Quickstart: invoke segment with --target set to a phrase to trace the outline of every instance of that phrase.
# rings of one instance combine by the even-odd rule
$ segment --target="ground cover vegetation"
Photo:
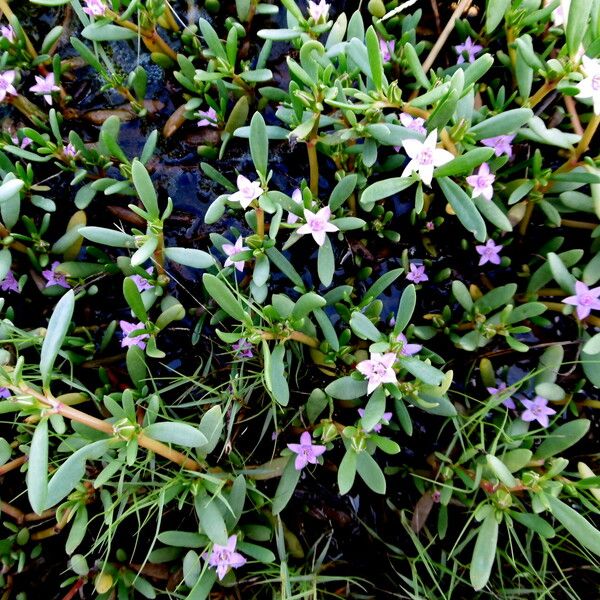
[[[318,1],[204,0],[0,0],[0,415],[1,600],[97,598],[248,599],[389,598],[589,598],[599,588],[600,282],[600,0]]]

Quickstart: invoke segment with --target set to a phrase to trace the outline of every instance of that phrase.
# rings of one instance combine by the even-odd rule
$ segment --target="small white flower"
[[[397,379],[396,373],[393,368],[397,358],[396,354],[392,352],[386,353],[370,353],[370,359],[361,361],[356,365],[356,369],[365,376],[368,382],[367,393],[370,394],[383,383],[396,383]]]
[[[241,206],[245,209],[252,203],[252,201],[261,196],[264,190],[262,189],[259,181],[251,181],[243,175],[238,175],[237,182],[238,191],[229,196],[229,200],[233,202],[239,202]]]
[[[303,204],[302,194],[300,189],[296,188],[292,193],[292,199],[296,204],[301,205]],[[299,218],[295,213],[289,212],[287,218],[287,224],[293,224],[297,222]]]
[[[321,208],[316,214],[304,208],[304,214],[306,223],[296,230],[297,234],[302,235],[307,234],[311,234],[318,245],[321,246],[325,243],[326,232],[334,232],[339,231],[338,227],[329,221],[331,214],[330,208],[328,206]]]
[[[442,149],[436,148],[437,140],[437,129],[429,134],[424,142],[414,139],[408,139],[401,141],[407,154],[411,159],[405,168],[401,176],[406,178],[416,171],[424,184],[430,186],[433,176],[434,168],[445,164],[454,159],[454,156],[449,152]]]
[[[593,98],[593,110],[596,115],[600,115],[600,60],[590,58],[584,55],[582,58],[582,69],[586,76],[578,85],[579,92],[576,97],[585,99],[589,98]]]
[[[233,261],[232,258],[233,256],[242,252],[249,250],[249,248],[243,245],[243,239],[240,235],[236,240],[235,244],[222,244],[223,251],[228,257],[223,265],[226,267],[232,265],[239,271],[244,271],[245,260]]]
[[[17,96],[18,92],[13,85],[16,75],[16,71],[12,70],[8,70],[0,73],[0,102],[4,100],[7,94]]]
[[[495,175],[490,172],[489,166],[487,163],[483,163],[480,167],[477,173],[467,177],[466,178],[467,183],[473,188],[471,197],[475,198],[482,195],[486,200],[490,201],[493,196],[493,187],[492,185],[495,180]]]
[[[325,0],[321,0],[318,4],[310,0],[308,2],[308,8],[309,16],[317,23],[321,18],[325,21],[327,20],[330,6]]]

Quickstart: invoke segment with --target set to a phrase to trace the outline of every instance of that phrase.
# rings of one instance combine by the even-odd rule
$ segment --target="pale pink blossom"
[[[547,406],[548,400],[540,396],[537,396],[532,400],[523,399],[522,402],[526,409],[521,415],[521,419],[524,421],[529,422],[536,420],[544,428],[548,427],[549,423],[549,415],[556,414],[555,410]]]
[[[380,421],[372,427],[372,430],[377,433],[381,432],[382,426],[385,425],[389,425],[389,422],[392,417],[392,412],[384,412]],[[359,407],[358,412],[361,419],[365,416],[365,409]]]
[[[213,127],[218,127],[218,117],[216,112],[214,108],[210,107],[207,111],[201,111],[197,113],[201,118],[196,125],[199,127],[204,127],[208,126]]]
[[[313,444],[311,435],[308,431],[304,431],[301,435],[299,444],[287,444],[287,446],[293,453],[297,454],[294,465],[296,470],[300,471],[308,464],[318,464],[317,457],[323,454],[326,450],[326,446]]]
[[[223,251],[228,257],[223,265],[226,267],[232,265],[240,272],[244,270],[245,261],[241,260],[233,261],[232,258],[233,256],[242,252],[250,250],[251,249],[243,245],[243,239],[240,235],[234,244],[227,243],[222,246]]]
[[[229,200],[233,202],[239,202],[241,206],[245,209],[256,199],[262,195],[264,190],[262,188],[259,181],[251,181],[243,175],[238,175],[237,182],[238,191],[229,196]]]
[[[136,274],[129,277],[135,284],[139,292],[141,292],[155,288],[154,286],[146,277]],[[145,270],[148,275],[152,276],[154,270],[152,266]]]
[[[25,136],[23,137],[22,141],[18,141],[20,140],[16,134],[12,136],[11,135],[11,140],[15,146],[19,147],[23,149],[27,148],[30,144],[31,146],[32,141],[29,137]]]
[[[417,265],[414,263],[410,263],[409,267],[410,271],[406,276],[406,278],[416,284],[427,281],[429,279],[425,272],[425,265]]]
[[[477,253],[481,256],[480,260],[478,264],[481,266],[489,262],[496,265],[500,264],[501,260],[499,253],[503,246],[501,245],[496,245],[492,239],[489,239],[485,245],[477,245],[476,248]]]
[[[121,347],[128,347],[137,346],[143,350],[146,346],[145,340],[150,337],[148,333],[140,333],[134,336],[130,335],[133,332],[145,329],[145,325],[141,322],[133,323],[122,320],[119,323],[121,329],[123,333],[123,337],[121,340]]]
[[[465,62],[465,58],[464,54],[466,53],[467,57],[469,63],[473,63],[476,59],[476,54],[482,51],[483,47],[473,42],[470,37],[467,37],[466,41],[462,44],[455,46],[455,51],[457,52],[458,56],[457,64],[461,64]]]
[[[55,271],[60,265],[60,261],[54,261],[52,264],[50,269],[44,270],[42,272],[43,277],[47,280],[45,287],[56,285],[69,289],[71,287],[67,281],[65,274]]]
[[[105,16],[107,9],[107,7],[102,0],[84,0],[86,5],[83,9],[84,12],[90,16]]]
[[[503,135],[497,136],[490,138],[482,139],[481,141],[483,145],[494,148],[494,152],[497,157],[501,156],[502,154],[506,154],[510,159],[512,156],[512,147],[511,143],[515,137],[515,133],[511,135]]]
[[[407,177],[416,171],[424,184],[430,186],[432,181],[434,169],[454,159],[454,157],[450,152],[436,147],[437,141],[437,130],[433,130],[427,137],[424,142],[414,139],[406,139],[401,142],[410,160],[400,177]]]
[[[418,117],[414,117],[409,114],[405,112],[401,112],[399,116],[399,120],[403,126],[411,130],[421,134],[426,135],[427,132],[424,126],[425,122],[425,119]]]
[[[301,190],[297,188],[292,193],[291,197],[294,202],[299,205],[303,205],[303,200]],[[287,218],[287,224],[293,224],[297,222],[299,218],[295,213],[289,212]]]
[[[210,566],[216,569],[219,580],[223,579],[230,568],[238,568],[242,566],[247,562],[245,557],[235,551],[237,540],[237,536],[233,535],[228,538],[227,544],[223,546],[215,543],[209,556],[206,552],[202,556],[205,560],[207,559]]]
[[[44,100],[50,105],[52,105],[52,92],[59,91],[60,87],[55,84],[55,78],[53,73],[49,73],[44,77],[35,75],[36,84],[28,89],[32,92],[43,95]]]
[[[16,35],[14,30],[12,26],[8,25],[9,26],[0,26],[0,37],[1,37],[5,39],[11,43],[14,43],[16,40]]]
[[[563,303],[576,306],[577,317],[581,320],[587,318],[592,310],[600,310],[600,286],[591,289],[584,283],[580,281],[575,281],[575,295],[570,296],[562,300]]]
[[[405,335],[401,333],[396,336],[396,342],[400,342],[402,345],[398,353],[399,356],[411,356],[416,354],[421,351],[423,346],[419,344],[413,344],[409,343]]]
[[[396,373],[393,368],[397,358],[394,352],[386,353],[370,353],[370,359],[361,361],[356,365],[356,369],[365,376],[368,382],[367,391],[368,395],[383,383],[396,383],[397,380]]]
[[[75,158],[77,154],[77,151],[73,144],[69,142],[64,148],[63,152],[65,157],[68,158]]]
[[[0,73],[0,103],[5,99],[7,94],[9,95],[16,96],[19,94],[13,84],[16,77],[16,71],[12,70],[8,70]]]
[[[338,227],[329,221],[331,214],[330,208],[328,206],[321,208],[316,214],[304,208],[304,215],[306,223],[297,229],[296,232],[300,235],[311,234],[318,245],[321,246],[325,243],[326,233],[339,231]]]
[[[384,62],[389,62],[391,59],[395,50],[395,40],[389,40],[379,39],[379,45],[383,63]]]
[[[489,201],[493,198],[493,187],[492,185],[495,180],[495,175],[490,172],[489,166],[487,163],[483,163],[479,168],[478,172],[466,178],[467,183],[473,188],[471,197],[474,198],[481,196]]]
[[[4,278],[0,283],[0,289],[3,291],[12,291],[16,293],[20,293],[20,289],[19,284],[12,270],[9,270]]]
[[[503,393],[507,388],[507,384],[501,381],[497,388],[491,387],[486,387],[486,389],[490,395],[499,395]],[[516,409],[516,405],[512,397],[507,397],[501,402],[504,406],[510,409]]]
[[[323,22],[327,21],[329,12],[330,6],[325,0],[321,0],[317,3],[311,0],[308,0],[308,12],[310,17],[316,23],[322,20]]]
[[[593,111],[596,115],[600,115],[600,60],[596,58],[590,58],[584,55],[582,58],[582,69],[586,77],[576,85],[579,91],[576,97],[586,99],[591,97],[593,104]]]

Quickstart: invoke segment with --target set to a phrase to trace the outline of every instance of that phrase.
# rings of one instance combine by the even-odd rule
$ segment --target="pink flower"
[[[379,45],[381,54],[383,62],[388,62],[390,61],[395,50],[395,40],[389,40],[379,39]]]
[[[121,341],[121,347],[128,347],[137,346],[142,349],[145,349],[146,345],[145,340],[150,337],[148,333],[141,333],[136,336],[129,335],[133,332],[140,330],[145,329],[145,325],[140,322],[136,323],[132,323],[122,320],[119,323],[121,329],[124,335]]]
[[[25,136],[23,137],[22,141],[18,141],[20,140],[16,134],[11,137],[11,140],[15,146],[19,147],[23,149],[27,148],[30,144],[31,146],[32,141],[29,137]]]
[[[196,125],[199,127],[203,127],[208,126],[213,127],[217,127],[218,116],[214,108],[210,107],[207,111],[203,112],[203,111],[198,112],[198,114],[201,118]]]
[[[311,234],[318,245],[322,246],[325,241],[326,233],[339,231],[338,227],[329,221],[331,214],[330,208],[328,206],[321,208],[316,214],[304,208],[304,215],[306,223],[297,229],[297,234],[302,235]]]
[[[417,265],[411,262],[409,266],[410,272],[406,276],[406,278],[416,284],[426,281],[429,279],[425,272],[425,265]]]
[[[312,18],[315,23],[319,22],[320,20],[327,21],[330,5],[323,0],[318,3],[308,0],[308,10],[310,18]]]
[[[461,64],[465,62],[465,58],[464,53],[468,54],[467,55],[468,63],[473,63],[476,58],[476,54],[483,50],[482,46],[474,43],[469,36],[465,42],[466,43],[455,46],[455,50],[459,56],[458,57],[457,64]]]
[[[16,75],[16,71],[12,70],[8,70],[0,73],[0,102],[4,100],[7,94],[16,96],[19,94],[13,85]]]
[[[593,110],[596,115],[600,115],[600,60],[596,58],[590,58],[584,55],[582,58],[582,69],[587,76],[577,84],[579,92],[575,97],[585,99],[592,98]]]
[[[86,7],[82,10],[90,16],[104,16],[107,10],[107,6],[103,2],[102,0],[84,0]]]
[[[41,76],[35,75],[36,85],[29,88],[31,92],[34,92],[43,95],[45,101],[50,105],[52,105],[52,98],[51,93],[55,91],[59,91],[61,89],[55,83],[55,78],[53,73],[49,73],[45,78]]]
[[[135,284],[139,292],[141,292],[155,288],[154,286],[146,277],[139,275],[133,275],[129,277]],[[152,276],[154,270],[152,266],[145,270],[148,275]]]
[[[242,252],[250,250],[251,249],[243,245],[243,239],[240,235],[234,244],[223,244],[222,248],[224,253],[228,256],[224,264],[225,267],[232,265],[240,272],[244,270],[244,266],[245,262],[244,260],[233,261],[231,257]]]
[[[14,43],[16,40],[16,35],[14,30],[12,26],[8,25],[9,26],[0,26],[0,37],[1,37],[7,40],[11,43]]]
[[[521,415],[521,419],[527,422],[538,421],[541,426],[545,428],[549,426],[549,420],[548,416],[556,413],[555,410],[547,406],[548,401],[544,398],[540,396],[536,396],[533,401],[525,399],[522,402],[526,409]]]
[[[301,190],[297,188],[292,193],[291,197],[294,202],[299,205],[303,205],[303,200]],[[296,214],[290,212],[288,213],[287,222],[289,224],[293,224],[297,222],[299,218]]]
[[[577,317],[581,320],[587,318],[592,310],[600,310],[600,287],[589,289],[587,285],[580,281],[575,281],[575,295],[563,299],[562,302],[570,305],[576,306]]]
[[[425,135],[427,134],[426,128],[424,127],[425,121],[422,117],[413,117],[409,114],[404,112],[399,114],[399,119],[402,125],[407,128],[418,133]]]
[[[77,151],[73,144],[69,142],[64,148],[63,153],[65,157],[70,158],[75,158],[77,154]]]
[[[481,266],[489,262],[496,265],[500,264],[501,260],[499,253],[503,246],[501,245],[496,245],[492,239],[489,239],[485,245],[477,245],[476,250],[481,257],[481,258],[478,264]]]
[[[308,464],[318,464],[317,457],[323,454],[326,450],[326,446],[322,445],[313,445],[311,435],[308,431],[304,431],[301,435],[299,444],[287,444],[287,447],[293,452],[297,454],[294,465],[296,470],[300,471]]]
[[[392,412],[384,412],[382,418],[379,423],[375,424],[372,429],[374,432],[378,433],[382,430],[382,425],[389,425],[389,422],[392,417]],[[358,412],[360,417],[363,418],[365,414],[365,409],[359,407]]]
[[[237,356],[241,358],[251,358],[254,356],[252,351],[253,345],[245,338],[240,338],[237,342],[232,345],[232,349],[235,351]]]
[[[396,342],[402,343],[402,347],[398,353],[399,356],[411,356],[421,351],[423,345],[417,344],[413,344],[409,343],[405,335],[401,333],[396,336]]]
[[[71,287],[67,281],[66,275],[62,273],[56,272],[56,268],[60,266],[60,261],[56,261],[51,264],[51,269],[42,271],[42,275],[47,281],[45,286],[46,288],[53,285],[57,285],[68,289]]]
[[[434,168],[443,165],[455,158],[450,152],[436,147],[437,141],[437,130],[433,130],[427,137],[424,142],[414,139],[406,139],[401,142],[407,154],[411,159],[402,173],[401,177],[407,177],[416,171],[419,175],[423,183],[430,186],[433,176]]]
[[[384,354],[380,353],[371,353],[371,358],[360,362],[356,365],[356,369],[365,376],[368,382],[367,393],[369,394],[383,383],[396,383],[397,380],[396,373],[393,368],[397,358],[395,352],[389,352]]]
[[[495,180],[495,175],[490,173],[489,165],[487,163],[483,163],[479,168],[477,173],[466,178],[467,182],[473,189],[471,198],[475,198],[482,195],[486,200],[491,201],[493,194],[493,189],[492,185]]]
[[[497,388],[491,387],[486,387],[486,389],[490,395],[499,395],[507,389],[507,384],[501,381]],[[516,405],[514,401],[511,397],[507,397],[506,399],[501,402],[506,407],[510,409],[516,409]]]
[[[494,148],[495,152],[495,156],[499,157],[503,154],[506,154],[510,159],[512,156],[512,147],[511,143],[515,137],[515,134],[511,135],[502,135],[490,138],[482,139],[481,141],[483,145]]]
[[[16,293],[20,293],[20,289],[18,281],[16,279],[12,270],[9,270],[4,278],[0,283],[0,288],[3,291],[12,291]]]
[[[251,181],[242,175],[238,175],[237,182],[238,191],[229,196],[229,200],[233,202],[239,202],[241,206],[245,209],[257,198],[261,196],[264,190],[262,188],[259,181]]]
[[[210,556],[208,556],[208,564],[216,569],[219,580],[222,580],[230,568],[238,568],[242,566],[246,563],[246,558],[239,553],[235,551],[237,540],[237,536],[233,535],[228,538],[228,543],[224,546],[214,543]],[[201,556],[206,560],[207,554],[205,553]]]

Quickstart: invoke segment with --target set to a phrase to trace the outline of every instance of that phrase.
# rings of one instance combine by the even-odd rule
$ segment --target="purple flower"
[[[139,292],[141,292],[155,288],[154,285],[145,277],[137,274],[129,277],[135,284]],[[154,270],[152,266],[145,270],[148,275],[152,276]]]
[[[308,0],[308,10],[310,18],[312,18],[315,23],[321,20],[327,21],[330,5],[323,0],[321,0],[318,4],[312,0]]]
[[[382,430],[382,425],[389,425],[389,422],[392,417],[392,412],[384,412],[382,417],[379,423],[375,424],[372,429],[374,432],[378,433]],[[358,412],[361,419],[364,417],[365,411],[363,408],[358,408]]]
[[[401,177],[409,177],[415,170],[424,184],[430,187],[433,176],[434,168],[445,164],[454,159],[454,156],[446,150],[436,147],[437,143],[437,130],[433,130],[427,137],[424,142],[414,139],[406,139],[401,142],[409,158],[411,159],[402,172]]]
[[[19,147],[23,149],[27,148],[32,142],[31,138],[30,138],[26,136],[23,137],[22,141],[18,141],[20,140],[16,134],[12,136],[11,135],[11,140],[15,146]]]
[[[416,284],[426,281],[429,279],[425,272],[425,265],[417,265],[411,262],[409,266],[410,272],[406,276],[406,278]]]
[[[512,147],[511,143],[514,139],[516,134],[510,135],[502,135],[490,138],[482,139],[481,141],[483,145],[494,148],[495,156],[499,157],[503,154],[506,154],[510,159],[512,156]]]
[[[485,245],[477,245],[476,248],[477,253],[481,256],[480,260],[478,264],[481,266],[489,262],[496,265],[500,264],[501,260],[499,253],[503,246],[501,245],[496,245],[492,239],[489,239]]]
[[[233,202],[239,202],[241,206],[245,209],[252,203],[252,201],[261,196],[264,190],[262,188],[259,181],[251,181],[243,175],[238,175],[237,182],[238,191],[229,196],[229,200]]]
[[[90,16],[104,16],[107,10],[107,6],[103,2],[102,0],[84,0],[86,7],[82,10]]]
[[[218,116],[214,108],[210,107],[207,111],[201,111],[197,113],[201,118],[196,125],[199,127],[204,127],[208,126],[213,127],[217,127]]]
[[[287,447],[293,452],[297,454],[294,465],[296,470],[300,471],[308,464],[318,464],[317,457],[323,454],[326,450],[326,446],[322,445],[313,445],[311,435],[307,430],[301,435],[299,444],[287,444]]]
[[[245,338],[240,338],[237,342],[232,345],[232,349],[235,351],[237,356],[241,358],[251,358],[254,356],[252,351],[253,345]]]
[[[521,419],[527,422],[538,421],[543,428],[548,427],[549,421],[548,416],[556,413],[555,410],[547,406],[548,400],[540,396],[537,396],[532,400],[523,399],[522,402],[526,409],[521,415]]]
[[[466,178],[467,182],[473,189],[471,198],[475,198],[482,195],[486,200],[491,201],[493,194],[493,189],[492,185],[495,180],[495,175],[490,173],[489,165],[487,163],[483,163],[479,168],[477,173]]]
[[[145,340],[150,337],[148,333],[141,333],[136,336],[131,336],[130,334],[135,331],[144,329],[145,328],[144,324],[140,322],[136,323],[132,323],[122,320],[119,323],[121,329],[124,335],[121,341],[121,347],[126,347],[137,346],[143,350],[146,346]]]
[[[374,352],[370,354],[370,359],[361,361],[356,365],[356,369],[365,376],[368,382],[367,393],[369,394],[383,383],[396,383],[397,380],[396,373],[393,368],[397,358],[395,352],[390,352],[383,354]]]
[[[12,26],[8,25],[9,26],[0,26],[0,37],[1,37],[7,40],[11,43],[14,43],[16,40],[16,35],[14,30]]]
[[[466,40],[464,44],[460,44],[455,46],[455,50],[459,56],[458,57],[457,64],[461,64],[465,62],[465,58],[464,53],[467,53],[468,63],[473,63],[476,58],[476,54],[483,50],[482,46],[474,43],[469,36]]]
[[[413,117],[409,114],[404,112],[399,114],[399,119],[402,125],[407,128],[418,133],[425,135],[427,134],[426,128],[424,127],[425,121],[422,117]]]
[[[44,77],[35,75],[36,84],[28,89],[33,92],[43,95],[45,101],[50,105],[52,105],[52,98],[51,93],[55,91],[59,91],[61,89],[55,83],[55,78],[53,73],[49,73]]]
[[[486,387],[486,389],[490,395],[499,395],[507,389],[507,384],[501,381],[497,388],[491,387]],[[502,405],[510,409],[516,409],[516,405],[514,401],[511,397],[507,397],[506,399],[502,401]]]
[[[425,228],[429,231],[433,231],[435,228],[435,224],[431,221],[429,221],[425,223]]]
[[[331,214],[331,209],[328,206],[321,208],[316,214],[304,208],[304,215],[306,223],[297,229],[296,232],[299,235],[311,234],[318,245],[321,246],[324,244],[327,232],[334,232],[339,231],[338,227],[329,221]]]
[[[303,205],[303,200],[301,190],[297,187],[292,193],[291,197],[294,202],[299,205]],[[289,224],[293,224],[297,222],[299,218],[296,214],[290,212],[288,213],[287,222]]]
[[[423,345],[417,344],[413,344],[409,343],[405,335],[401,333],[396,336],[396,342],[402,343],[402,346],[399,352],[398,351],[399,356],[411,356],[421,351]]]
[[[20,289],[18,281],[16,279],[12,270],[9,270],[6,275],[4,279],[0,283],[0,288],[4,291],[12,291],[16,293],[20,293]]]
[[[71,287],[67,281],[65,274],[55,271],[60,265],[60,261],[56,261],[52,263],[50,270],[43,270],[42,273],[43,277],[48,281],[45,286],[46,288],[53,285],[57,285],[68,289]]]
[[[389,62],[395,50],[395,40],[389,40],[379,39],[379,45],[381,54],[383,62]]]
[[[0,387],[0,398],[7,398],[12,396],[13,395],[12,391],[7,388],[3,387]]]
[[[222,248],[223,252],[228,256],[224,264],[225,267],[232,265],[240,272],[244,270],[244,266],[245,262],[244,260],[233,261],[231,257],[242,252],[250,250],[251,249],[243,245],[243,239],[240,235],[234,244],[223,244]]]
[[[563,299],[562,302],[570,305],[576,306],[577,317],[581,320],[587,318],[592,310],[600,310],[600,287],[589,289],[587,285],[580,281],[575,281],[575,295]]]
[[[16,75],[16,71],[12,70],[8,70],[0,73],[0,102],[4,100],[7,94],[16,96],[19,94],[13,85]]]
[[[77,151],[73,144],[69,142],[64,148],[63,153],[66,158],[75,158],[77,154]]]
[[[246,558],[234,550],[237,543],[237,536],[233,535],[228,538],[228,542],[225,546],[214,544],[210,556],[208,556],[208,564],[216,569],[219,580],[222,580],[230,568],[238,568],[242,566],[246,563]],[[205,552],[202,556],[206,561],[207,555]]]

